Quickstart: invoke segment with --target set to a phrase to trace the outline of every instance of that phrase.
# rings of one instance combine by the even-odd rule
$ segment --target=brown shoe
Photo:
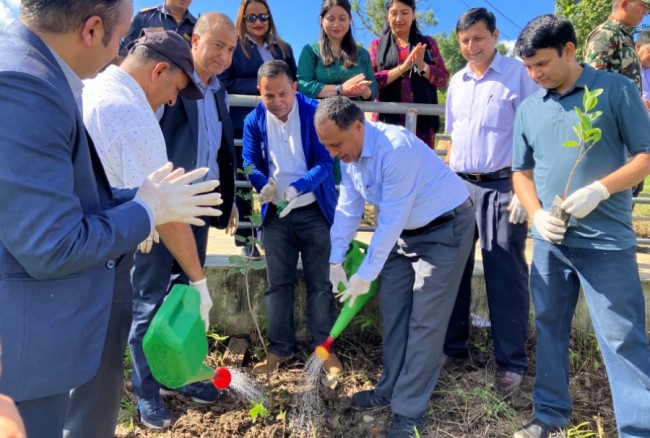
[[[280,364],[288,360],[291,356],[283,357],[279,356],[273,353],[269,353],[265,358],[254,366],[252,370],[253,374],[266,374],[276,370]]]
[[[333,377],[339,376],[343,370],[343,366],[338,358],[335,353],[330,353],[328,359],[324,362],[322,367],[326,374]]]
[[[496,383],[496,390],[499,392],[504,394],[509,393],[519,386],[522,381],[522,375],[514,372],[506,371],[501,371],[497,374]]]

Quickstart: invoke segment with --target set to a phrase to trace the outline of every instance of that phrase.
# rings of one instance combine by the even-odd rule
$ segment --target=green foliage
[[[590,422],[584,422],[574,426],[567,430],[567,438],[586,438],[590,437],[597,436],[596,432],[592,431]]]
[[[385,0],[351,0],[352,10],[360,19],[362,26],[377,36],[380,35],[386,22]],[[424,32],[429,27],[439,24],[432,8],[427,7],[428,0],[416,0],[416,17],[420,31]]]
[[[254,422],[256,421],[258,417],[265,418],[269,417],[270,415],[269,411],[268,411],[264,405],[253,400],[252,403],[251,401],[253,407],[249,410],[249,414],[251,418]]]
[[[611,12],[612,0],[556,0],[555,13],[568,19],[574,26],[578,40],[578,48],[577,55],[579,59],[582,59],[583,46],[585,41],[591,30],[606,20]]]
[[[466,405],[470,405],[481,406],[484,414],[489,418],[504,418],[511,423],[515,424],[517,419],[515,410],[503,397],[489,388],[479,388],[472,390],[467,390],[457,385],[454,389],[450,390],[435,391],[439,394],[448,394],[456,396]]]
[[[570,140],[563,143],[564,147],[578,147],[579,149],[577,158],[567,180],[564,193],[564,198],[567,197],[571,181],[578,165],[590,150],[602,137],[602,132],[600,128],[593,127],[593,123],[602,115],[602,111],[591,111],[598,105],[598,97],[603,91],[602,89],[590,90],[585,85],[585,91],[583,97],[583,110],[575,106],[575,110],[579,118],[577,123],[573,127],[577,140]]]

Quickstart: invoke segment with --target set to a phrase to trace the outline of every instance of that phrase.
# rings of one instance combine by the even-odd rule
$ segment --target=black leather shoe
[[[565,430],[561,428],[553,428],[534,418],[531,422],[515,430],[512,438],[563,438],[567,436]]]
[[[496,390],[501,393],[504,394],[510,393],[512,391],[520,385],[522,381],[522,375],[514,372],[508,371],[501,371],[497,374],[496,383]]]
[[[379,409],[387,407],[390,405],[390,401],[376,395],[373,390],[367,390],[356,393],[352,397],[352,406],[357,409],[362,411]]]

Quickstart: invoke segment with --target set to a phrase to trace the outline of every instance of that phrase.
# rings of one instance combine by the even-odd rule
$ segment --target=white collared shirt
[[[277,181],[277,189],[275,197],[272,202],[276,205],[283,200],[285,191],[291,184],[304,176],[308,171],[306,160],[303,148],[301,133],[301,126],[297,99],[294,99],[293,107],[288,116],[287,121],[283,122],[267,110],[267,136],[269,155],[270,175]],[[316,201],[315,196],[311,193],[307,193],[300,196],[293,208],[303,207]]]
[[[145,178],[152,172],[168,162],[164,138],[156,117],[142,87],[127,73],[116,66],[110,66],[94,79],[84,81],[83,98],[83,118],[112,187],[121,188],[139,187]]]

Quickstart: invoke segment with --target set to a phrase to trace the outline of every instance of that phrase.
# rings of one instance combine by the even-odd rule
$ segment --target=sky
[[[544,13],[553,13],[555,0],[421,0],[419,9],[433,9],[439,22],[437,26],[424,29],[426,34],[433,34],[442,31],[452,31],[459,16],[466,10],[472,7],[486,7],[495,13],[503,41],[515,40],[520,30],[530,19]],[[303,46],[319,39],[319,16],[321,0],[268,0],[279,32],[281,37],[291,44],[297,57]],[[189,10],[196,15],[209,11],[220,11],[235,19],[239,4],[239,0],[194,0]],[[0,29],[18,15],[20,0],[0,0]],[[359,18],[354,17],[354,37],[367,48],[374,36],[362,27]],[[134,11],[158,4],[164,0],[133,0]]]

